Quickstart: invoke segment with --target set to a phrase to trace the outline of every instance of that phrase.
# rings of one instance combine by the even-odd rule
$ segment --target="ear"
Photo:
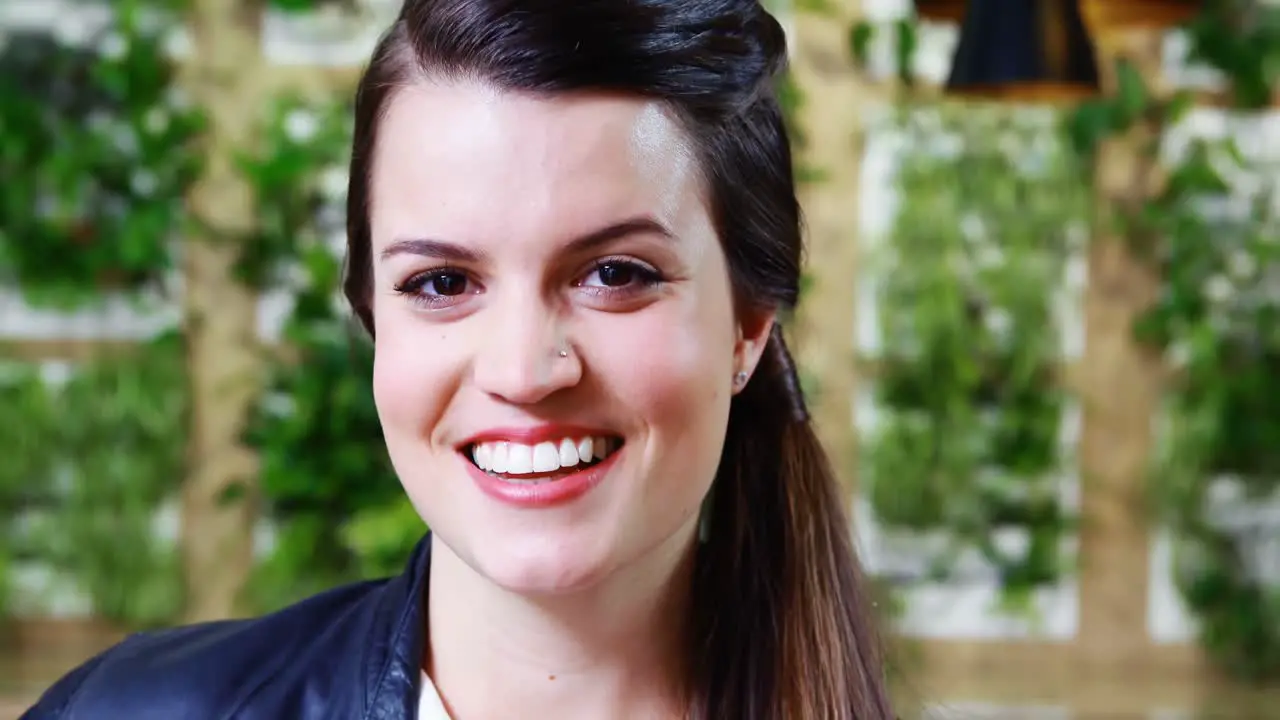
[[[747,380],[753,375],[765,348],[778,315],[774,309],[760,309],[752,309],[739,313],[736,341],[734,351],[734,372],[736,377],[740,373],[745,373]],[[747,382],[735,383],[735,390],[740,391]]]

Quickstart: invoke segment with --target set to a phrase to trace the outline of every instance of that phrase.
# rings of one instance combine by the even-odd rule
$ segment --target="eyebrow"
[[[628,236],[646,234],[672,239],[674,235],[666,226],[650,216],[637,216],[609,225],[573,239],[565,249],[571,253],[583,253]],[[394,241],[379,254],[384,261],[392,257],[405,254],[432,258],[449,262],[479,264],[488,258],[487,253],[442,240],[426,238],[409,238]]]

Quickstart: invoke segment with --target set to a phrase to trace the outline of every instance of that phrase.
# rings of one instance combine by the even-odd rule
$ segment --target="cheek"
[[[607,351],[613,356],[610,366],[619,369],[612,373],[619,394],[626,399],[628,405],[641,410],[648,424],[661,425],[684,416],[694,417],[725,402],[722,384],[716,381],[730,363],[730,352],[717,353],[712,338],[683,335],[667,327],[651,333],[635,333],[625,342],[620,342]]]
[[[617,340],[602,344],[608,356],[608,382],[616,397],[620,398],[647,428],[661,446],[650,448],[654,452],[682,457],[685,462],[694,460],[687,453],[698,451],[717,457],[727,419],[734,354],[735,333],[729,304],[703,299],[686,307],[638,318],[622,332],[609,333]],[[665,463],[667,459],[660,457],[654,460]]]
[[[397,437],[419,438],[424,428],[434,427],[447,402],[444,379],[452,362],[449,356],[447,339],[435,337],[430,330],[412,322],[413,318],[386,310],[377,312],[375,350],[372,384],[375,402],[387,441],[392,444]]]

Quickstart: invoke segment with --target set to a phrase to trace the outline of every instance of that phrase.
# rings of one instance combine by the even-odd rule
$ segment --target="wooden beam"
[[[283,92],[300,92],[309,96],[324,98],[340,92],[353,93],[364,70],[364,66],[342,67],[326,67],[322,68],[302,66],[268,65],[262,69],[263,92],[268,95]]]
[[[862,12],[860,0],[832,0],[827,12],[797,11],[790,66],[803,99],[798,119],[808,141],[800,154],[801,163],[822,173],[822,179],[803,188],[801,200],[806,220],[809,289],[802,300],[796,329],[797,355],[802,369],[819,383],[810,407],[820,436],[852,499],[855,487],[854,474],[856,435],[853,425],[853,406],[856,383],[855,312],[861,159],[863,154],[863,113],[869,98],[848,50],[847,32]]]
[[[90,361],[100,357],[128,353],[139,347],[141,343],[131,340],[56,340],[12,340],[0,339],[0,353],[7,358],[25,362],[37,363],[50,362],[68,362],[77,363]]]
[[[1134,335],[1135,322],[1158,298],[1161,283],[1152,265],[1135,255],[1128,237],[1107,228],[1116,226],[1110,221],[1120,207],[1140,202],[1150,191],[1158,160],[1143,151],[1159,128],[1141,125],[1127,135],[1107,140],[1097,155],[1095,186],[1102,215],[1089,251],[1084,307],[1086,337],[1080,380],[1082,423],[1079,456],[1082,488],[1080,550],[1080,646],[1092,656],[1111,654],[1127,658],[1148,648],[1147,622],[1149,565],[1151,537],[1144,483],[1154,447],[1153,418],[1158,413],[1163,371],[1160,355],[1138,343]],[[1113,59],[1118,52],[1130,57],[1151,85],[1159,85],[1161,33],[1148,30],[1125,35],[1125,46],[1100,46],[1105,84],[1115,87]]]
[[[0,659],[3,669],[3,691],[8,692],[22,692],[39,693],[67,672],[126,637],[128,633],[97,617],[69,618],[35,617],[6,617],[4,655]]]
[[[208,111],[209,131],[205,147],[206,170],[190,194],[190,209],[213,236],[192,235],[184,245],[184,313],[192,397],[188,474],[182,486],[181,553],[188,594],[185,621],[197,622],[234,616],[253,564],[253,533],[256,517],[257,464],[255,456],[241,441],[243,424],[257,395],[262,367],[257,349],[256,321],[258,298],[236,277],[237,245],[222,238],[252,234],[257,214],[253,189],[234,163],[238,154],[252,149],[259,118],[252,109],[261,108],[267,93],[260,36],[260,8],[240,0],[193,0],[187,19],[193,46],[190,60],[183,67],[182,80],[197,103]]]
[[[1083,368],[1082,363],[1078,360],[1059,360],[1048,364],[1050,381],[1062,389],[1072,392],[1077,390]],[[860,380],[870,384],[893,369],[893,360],[883,358],[877,358],[859,357],[856,363],[858,376]]]
[[[1231,709],[1239,717],[1263,717],[1249,714],[1246,709],[1270,709],[1280,704],[1280,689],[1248,689],[1222,679],[1195,645],[1152,645],[1123,656],[1098,651],[1069,642],[1017,641],[992,642],[902,639],[901,657],[913,659],[896,694],[906,704],[970,702],[1014,706],[1057,706],[1071,708],[1077,718],[1140,718],[1152,710],[1177,710],[1188,712]]]

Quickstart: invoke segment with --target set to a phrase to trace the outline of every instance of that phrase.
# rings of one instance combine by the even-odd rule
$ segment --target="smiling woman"
[[[60,717],[64,711],[137,718],[161,708],[167,716],[414,717],[416,706],[442,717],[891,719],[877,641],[837,486],[808,419],[776,317],[796,303],[802,250],[790,151],[772,86],[786,49],[778,23],[753,0],[409,0],[379,45],[358,93],[349,203],[347,297],[375,343],[374,395],[390,456],[408,497],[432,529],[401,576],[331,591],[265,618],[137,636],[84,666],[53,687],[29,717]]]

